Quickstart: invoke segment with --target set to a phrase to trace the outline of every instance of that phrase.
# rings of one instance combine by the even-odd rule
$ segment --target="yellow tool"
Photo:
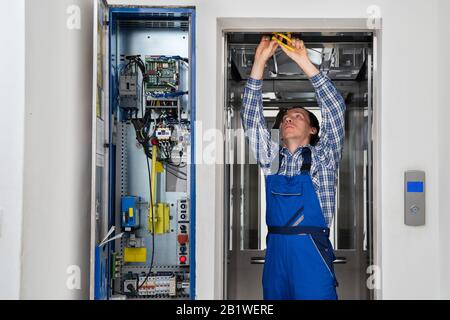
[[[272,40],[276,40],[279,44],[283,46],[287,49],[294,52],[295,48],[291,46],[292,41],[291,34],[292,33],[287,33],[285,34],[276,32],[272,32],[273,36],[272,35]]]

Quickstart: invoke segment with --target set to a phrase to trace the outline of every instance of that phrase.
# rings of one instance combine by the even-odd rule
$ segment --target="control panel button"
[[[410,207],[410,212],[413,214],[417,214],[419,212],[420,208],[418,206],[414,205]]]

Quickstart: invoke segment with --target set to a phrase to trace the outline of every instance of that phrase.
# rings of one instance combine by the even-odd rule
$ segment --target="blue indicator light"
[[[423,192],[424,183],[420,181],[411,181],[407,182],[407,192]]]

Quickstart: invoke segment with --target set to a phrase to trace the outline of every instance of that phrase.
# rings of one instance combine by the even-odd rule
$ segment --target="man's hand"
[[[250,77],[254,79],[262,79],[266,62],[275,52],[279,45],[276,40],[270,40],[270,36],[263,36],[257,48],[255,53],[255,57]]]
[[[296,62],[306,75],[310,78],[319,73],[319,71],[310,60],[307,54],[307,50],[302,40],[294,38],[292,41],[291,46],[293,49],[292,51],[288,49],[283,46],[281,48],[292,60]]]

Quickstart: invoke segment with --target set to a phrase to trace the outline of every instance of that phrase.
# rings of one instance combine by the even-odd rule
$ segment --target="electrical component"
[[[112,261],[111,266],[112,272],[111,272],[113,280],[114,279],[120,277],[121,269],[123,265],[123,263],[122,256],[118,255],[117,253],[113,252],[112,255]]]
[[[178,90],[179,80],[179,64],[178,60],[174,59],[167,58],[164,56],[145,56],[145,63],[147,74],[146,92],[174,92]]]
[[[189,289],[190,285],[190,284],[189,280],[185,280],[187,281],[182,281],[180,287],[180,288],[185,289]]]
[[[156,206],[156,214],[153,221],[153,219],[152,210],[149,210],[148,220],[149,232],[151,233],[155,232],[155,234],[162,234],[168,232],[170,227],[170,218],[169,211],[170,213],[169,205],[165,203],[157,203]],[[154,231],[153,228],[153,224],[154,226]]]
[[[127,243],[127,246],[130,247],[144,247],[145,245],[143,240],[145,239],[137,237],[136,236],[134,233],[130,233],[129,236]]]
[[[147,107],[156,108],[177,108],[180,115],[180,97],[189,93],[186,91],[180,91],[180,63],[183,59],[177,56],[145,56],[146,76],[145,95],[147,100],[146,105]]]
[[[168,140],[170,139],[172,134],[170,128],[165,127],[163,128],[157,128],[155,132],[156,138],[159,140]]]
[[[146,262],[147,250],[145,247],[141,248],[137,248],[125,247],[124,250],[124,262],[141,262],[145,263]]]
[[[189,144],[190,140],[190,132],[188,126],[184,125],[175,125],[173,130],[172,133],[171,140],[174,141],[179,142],[177,143]]]
[[[136,96],[137,94],[137,89],[136,85],[137,79],[137,75],[122,75],[121,77],[120,75],[119,88],[119,92],[120,96]]]
[[[178,264],[185,266],[189,265],[189,223],[190,225],[188,203],[187,199],[181,199],[177,201],[178,233],[177,240]]]
[[[123,226],[127,232],[134,228],[139,227],[139,220],[140,212],[139,207],[140,197],[132,196],[125,196],[121,198],[122,228]]]
[[[160,100],[156,98],[156,94],[153,94],[149,96],[148,95],[146,105],[148,108],[163,109],[173,109],[178,108],[179,104],[179,103],[178,99],[169,99],[168,97],[162,96],[161,97],[165,98],[164,100]]]
[[[143,104],[142,93],[142,86],[138,86],[141,78],[144,82],[145,74],[145,66],[139,55],[133,56],[125,56],[127,62],[119,66],[118,83],[118,95],[119,105],[122,110],[127,110],[130,118],[132,112],[137,112]]]
[[[137,294],[140,296],[146,296],[175,297],[177,294],[177,277],[173,273],[166,275],[152,275],[147,278],[147,280],[145,276],[139,276],[139,283],[142,283],[141,287],[137,291],[137,283],[136,279],[129,279],[124,281],[124,293],[130,293]]]

